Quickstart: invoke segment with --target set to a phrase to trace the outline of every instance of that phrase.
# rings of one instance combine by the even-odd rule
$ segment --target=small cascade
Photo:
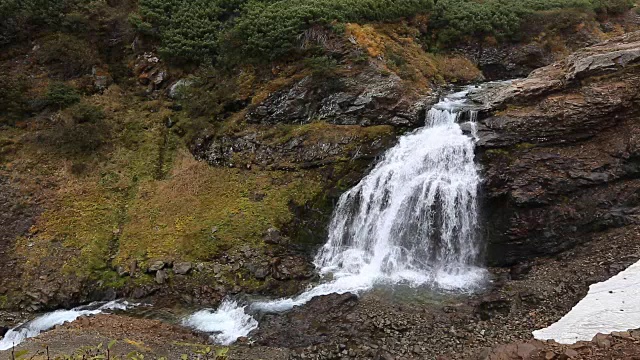
[[[123,311],[140,304],[132,304],[126,301],[112,301],[105,303],[94,303],[69,310],[60,310],[48,313],[20,325],[8,331],[0,341],[0,351],[10,349],[19,344],[28,338],[34,337],[45,331],[62,324],[73,321],[82,316],[90,316],[112,311],[119,310]]]
[[[185,320],[185,324],[206,332],[215,333],[214,340],[223,344],[228,344],[247,334],[259,325],[249,313],[281,312],[306,303],[315,297],[335,293],[361,293],[378,284],[407,284],[413,286],[425,285],[450,291],[467,291],[479,286],[485,276],[485,270],[475,266],[480,247],[477,237],[477,191],[481,179],[474,161],[476,112],[468,105],[465,91],[450,95],[430,109],[424,127],[400,138],[398,144],[386,152],[381,160],[361,182],[341,196],[329,226],[329,238],[315,258],[316,267],[328,280],[295,297],[254,303],[242,306],[226,300],[218,310],[202,310]],[[470,121],[471,136],[465,135],[458,121]]]

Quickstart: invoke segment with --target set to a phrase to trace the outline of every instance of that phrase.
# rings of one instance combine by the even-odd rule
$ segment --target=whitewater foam
[[[63,324],[66,322],[71,322],[82,316],[90,316],[114,310],[125,310],[140,304],[132,304],[126,301],[117,300],[106,303],[94,303],[69,310],[60,310],[48,313],[20,325],[8,331],[0,342],[0,351],[10,349],[19,344],[28,338],[34,337],[45,331],[50,329],[57,325]]]
[[[238,338],[247,334],[258,327],[258,322],[251,316],[245,314],[245,306],[240,306],[237,302],[229,300],[224,300],[216,311],[208,310],[202,310],[195,313],[190,316],[183,321],[183,325],[195,328],[201,331],[209,333],[214,333],[213,337],[216,342],[223,345],[227,345],[238,339]]]
[[[426,126],[400,138],[398,144],[386,152],[382,159],[361,182],[341,196],[329,226],[329,238],[316,257],[314,262],[322,276],[331,274],[332,279],[294,297],[241,305],[228,299],[216,310],[201,310],[184,321],[186,325],[211,333],[214,340],[227,345],[258,327],[258,323],[251,314],[269,312],[281,312],[306,303],[314,297],[336,293],[363,293],[378,284],[406,284],[412,286],[426,285],[446,290],[466,291],[477,287],[485,277],[485,270],[474,266],[479,250],[476,234],[477,224],[477,191],[480,179],[474,160],[475,134],[472,126],[472,136],[465,135],[458,123],[460,116],[468,106],[465,91],[451,95],[436,105],[427,113]],[[471,111],[470,120],[474,122],[476,113]]]

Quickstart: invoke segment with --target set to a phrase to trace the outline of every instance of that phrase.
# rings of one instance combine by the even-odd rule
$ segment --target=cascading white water
[[[400,138],[398,144],[386,152],[382,159],[360,183],[341,196],[329,227],[329,238],[316,257],[315,263],[322,275],[332,274],[332,279],[305,292],[296,297],[249,304],[249,311],[280,312],[305,303],[314,297],[334,293],[359,293],[381,283],[420,285],[429,285],[448,290],[468,290],[478,285],[484,277],[484,270],[474,266],[479,250],[476,234],[477,222],[477,191],[480,179],[474,160],[475,137],[466,136],[457,122],[466,107],[466,91],[449,96],[428,111],[426,126]],[[204,310],[194,314],[185,320],[186,325],[208,332],[216,332],[214,339],[226,345],[256,328],[258,324],[241,306],[226,300],[217,311]],[[471,120],[475,120],[475,113],[471,112]]]
[[[138,306],[140,304],[132,304],[126,301],[118,301],[103,303],[94,303],[69,310],[60,310],[48,313],[34,319],[9,330],[0,341],[0,350],[8,350],[24,341],[25,339],[37,336],[42,332],[50,329],[57,325],[63,324],[66,322],[71,322],[82,316],[90,316],[114,310],[126,310],[132,307]]]
[[[456,121],[459,114],[450,109],[434,107],[429,112],[427,126],[400,139],[399,143],[385,154],[383,159],[368,176],[341,197],[331,223],[328,241],[315,260],[322,273],[332,273],[337,277],[366,273],[374,277],[394,282],[407,281],[420,284],[432,282],[444,288],[462,288],[470,284],[466,276],[478,253],[478,247],[475,240],[477,221],[476,192],[480,180],[474,161],[474,141],[463,133]]]

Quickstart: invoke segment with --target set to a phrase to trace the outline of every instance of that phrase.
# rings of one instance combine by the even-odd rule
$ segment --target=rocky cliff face
[[[613,227],[623,227],[640,221],[640,76],[640,33],[636,32],[581,50],[562,61],[535,71],[527,78],[497,87],[494,91],[480,95],[489,105],[489,114],[479,125],[480,140],[479,145],[480,159],[486,179],[484,187],[487,255],[490,264],[507,265],[532,257],[552,254],[589,240],[592,234]]]

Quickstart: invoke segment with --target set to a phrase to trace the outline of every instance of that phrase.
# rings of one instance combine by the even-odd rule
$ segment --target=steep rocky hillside
[[[535,256],[553,254],[587,241],[597,232],[616,227],[628,228],[638,223],[640,160],[638,130],[640,115],[640,34],[633,33],[577,52],[558,63],[537,70],[524,80],[519,80],[486,95],[494,114],[481,121],[479,130],[481,159],[486,175],[486,215],[489,220],[486,229],[489,261],[498,264],[512,264]]]

